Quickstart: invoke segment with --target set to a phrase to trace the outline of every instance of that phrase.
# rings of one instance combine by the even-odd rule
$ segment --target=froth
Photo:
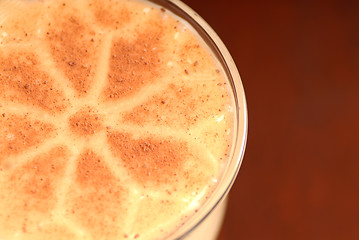
[[[0,3],[0,205],[0,239],[159,239],[168,236],[197,210],[213,190],[215,180],[220,177],[221,167],[226,160],[231,142],[231,130],[233,122],[232,97],[223,71],[213,55],[189,26],[170,12],[151,3],[134,0],[99,1],[93,0],[16,1],[5,0]]]

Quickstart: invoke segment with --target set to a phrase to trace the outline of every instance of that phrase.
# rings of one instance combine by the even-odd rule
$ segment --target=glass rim
[[[147,0],[155,4],[163,7],[186,22],[191,25],[211,50],[223,68],[231,85],[235,106],[235,120],[233,132],[234,136],[232,143],[232,147],[229,159],[218,183],[210,197],[204,203],[195,214],[186,221],[184,225],[175,230],[169,237],[177,240],[184,239],[204,221],[226,197],[230,190],[238,174],[244,155],[247,140],[248,124],[248,120],[247,107],[244,89],[238,70],[231,55],[223,42],[216,33],[204,19],[191,8],[180,0]]]

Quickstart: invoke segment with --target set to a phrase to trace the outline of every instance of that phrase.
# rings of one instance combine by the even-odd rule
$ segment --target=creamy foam
[[[220,176],[222,167],[226,161],[231,147],[233,122],[233,97],[223,70],[214,56],[190,26],[167,10],[148,2],[134,0],[24,1],[2,0],[0,4],[0,227],[0,238],[9,239],[162,239],[168,236],[197,211],[210,194]]]

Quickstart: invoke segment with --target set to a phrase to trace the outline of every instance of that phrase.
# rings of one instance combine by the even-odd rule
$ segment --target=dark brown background
[[[242,167],[230,194],[229,207],[219,240],[242,239],[248,240],[255,239],[359,239],[359,35],[359,1],[300,1],[200,0],[184,0],[212,26],[222,39],[231,53],[239,69],[247,96],[249,119],[249,131],[247,147]]]

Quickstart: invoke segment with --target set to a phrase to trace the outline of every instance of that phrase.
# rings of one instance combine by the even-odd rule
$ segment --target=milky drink
[[[149,2],[130,0],[103,1],[89,0],[36,1],[0,0],[0,239],[167,239],[200,209],[202,204],[208,199],[220,178],[231,148],[234,116],[232,91],[221,65],[203,41],[188,23],[161,7]]]

